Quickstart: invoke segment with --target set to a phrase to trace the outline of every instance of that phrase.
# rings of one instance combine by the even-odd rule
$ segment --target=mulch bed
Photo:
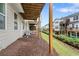
[[[54,49],[52,51],[54,52],[51,54],[49,54],[48,50],[49,52],[48,48],[49,50],[49,45],[42,39],[40,37],[40,39],[36,36],[33,35],[28,38],[24,37],[25,38],[20,38],[13,43],[5,49],[1,50],[0,52],[0,56],[57,56],[58,55]]]

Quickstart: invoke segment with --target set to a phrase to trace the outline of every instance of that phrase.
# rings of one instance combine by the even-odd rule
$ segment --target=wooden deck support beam
[[[53,45],[52,46],[53,42],[53,35],[52,37],[53,33],[53,20],[52,16],[53,18],[52,11],[53,11],[52,8],[52,3],[50,3],[49,6],[49,53],[51,54],[52,53]]]

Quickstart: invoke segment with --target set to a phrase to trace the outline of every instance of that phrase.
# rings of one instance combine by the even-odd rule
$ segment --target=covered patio
[[[20,38],[10,45],[5,49],[3,49],[0,53],[0,55],[5,56],[3,55],[7,56],[5,55],[11,56],[9,55],[16,56],[16,55],[19,56],[17,55],[24,56],[36,56],[34,55],[38,56],[36,55],[40,56],[53,55],[58,55],[54,49],[53,46],[53,35],[52,37],[53,33],[53,29],[52,24],[53,20],[52,15],[53,17],[52,13],[53,9],[52,11],[52,3],[49,4],[49,44],[46,43],[41,37],[41,20],[40,15],[43,8],[45,4],[43,3],[21,3],[22,7],[23,7],[24,13],[20,13],[23,18],[26,22],[26,26],[24,27],[26,27],[24,32],[25,32],[26,35]]]

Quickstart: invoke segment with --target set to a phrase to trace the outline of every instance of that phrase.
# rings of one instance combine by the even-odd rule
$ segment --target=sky
[[[79,3],[53,3],[52,9],[53,7],[52,11],[53,9],[53,20],[56,19],[67,16],[74,13],[79,12]],[[49,4],[48,3],[46,4],[45,5],[41,13],[41,26],[43,26],[49,23],[48,19],[49,21]]]

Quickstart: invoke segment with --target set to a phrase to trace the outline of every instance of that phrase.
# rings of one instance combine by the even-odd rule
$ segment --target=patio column
[[[49,6],[49,53],[51,54],[52,53],[53,45],[52,46],[53,42],[53,20],[52,16],[53,18],[52,12],[53,14],[52,9],[52,3],[50,3]]]
[[[30,35],[29,25],[29,21],[26,21],[26,35]]]
[[[41,36],[41,19],[39,15],[39,39]]]
[[[38,33],[39,39],[41,37],[40,28],[41,25],[40,16],[38,18]]]
[[[39,37],[39,16],[37,19],[37,25],[36,27],[37,35],[35,35]]]

